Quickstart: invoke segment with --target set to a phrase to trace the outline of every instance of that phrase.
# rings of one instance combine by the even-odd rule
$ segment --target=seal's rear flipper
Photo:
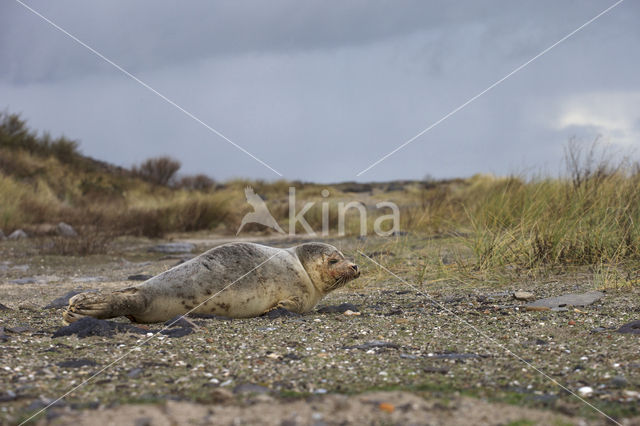
[[[138,294],[138,289],[132,287],[107,294],[93,293],[82,293],[72,297],[69,301],[69,305],[63,315],[64,321],[68,323],[74,322],[84,317],[88,316],[100,319],[111,318],[121,316],[130,316],[135,313],[141,311],[143,300]]]

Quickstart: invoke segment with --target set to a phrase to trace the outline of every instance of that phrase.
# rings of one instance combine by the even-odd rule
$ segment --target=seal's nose
[[[357,277],[360,273],[358,265],[354,264],[352,264],[351,267],[354,271]]]

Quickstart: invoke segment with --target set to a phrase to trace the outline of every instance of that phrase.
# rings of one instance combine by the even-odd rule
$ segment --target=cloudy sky
[[[360,177],[356,174],[613,4],[614,0],[328,1],[144,1],[24,0],[25,3],[290,179],[329,182],[352,180],[369,181],[407,178],[468,176],[479,172],[500,174],[543,171],[556,175],[560,170],[563,148],[572,135],[587,142],[599,135],[616,149],[631,152],[640,145],[640,2],[627,0]],[[184,173],[206,173],[220,180],[236,177],[275,179],[277,175],[13,0],[0,4],[0,108],[21,113],[34,128],[79,140],[84,154],[125,166],[165,153],[181,160]]]

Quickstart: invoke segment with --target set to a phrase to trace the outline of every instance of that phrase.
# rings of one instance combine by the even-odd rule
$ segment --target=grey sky
[[[28,4],[284,174],[285,178],[330,182],[350,180],[361,170],[610,5],[614,1],[348,1],[191,2],[163,1],[32,1]],[[640,3],[629,0],[358,179],[363,181],[407,178],[467,176],[479,172],[505,173],[542,170],[558,173],[564,143],[574,135],[589,141],[598,134],[624,152],[640,145]],[[23,114],[33,127],[78,139],[85,154],[126,166],[155,155],[168,154],[182,161],[185,173],[203,172],[219,179],[238,177],[275,179],[275,174],[160,99],[11,0],[0,4],[0,107]]]

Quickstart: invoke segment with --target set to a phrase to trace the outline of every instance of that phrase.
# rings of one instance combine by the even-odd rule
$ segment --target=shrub
[[[177,160],[167,156],[152,158],[146,160],[138,166],[134,166],[132,169],[133,173],[142,179],[153,184],[163,186],[167,186],[173,182],[176,174],[181,167],[181,163]]]
[[[180,179],[176,186],[176,187],[189,190],[204,191],[208,191],[212,189],[215,185],[215,181],[207,175],[203,174],[198,174],[193,176],[185,176]]]

